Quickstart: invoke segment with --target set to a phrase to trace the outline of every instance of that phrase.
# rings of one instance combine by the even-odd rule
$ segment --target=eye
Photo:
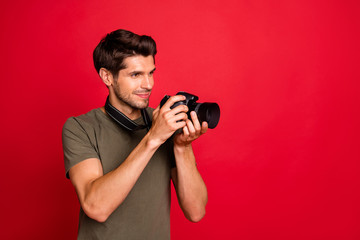
[[[140,73],[139,72],[135,72],[131,74],[132,79],[133,78],[136,78],[140,76]]]

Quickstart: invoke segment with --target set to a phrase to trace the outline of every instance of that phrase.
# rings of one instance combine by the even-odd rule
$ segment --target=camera
[[[209,102],[199,103],[195,102],[200,98],[192,94],[185,92],[180,91],[175,95],[182,95],[186,97],[186,99],[182,101],[179,101],[173,104],[170,108],[172,109],[180,105],[186,105],[189,109],[188,113],[188,118],[191,119],[190,114],[191,111],[195,111],[196,113],[200,123],[204,121],[208,122],[208,126],[211,130],[212,129],[216,127],[219,121],[220,115],[220,109],[218,104]],[[166,95],[161,101],[160,103],[160,107],[162,107],[170,97],[170,96]]]

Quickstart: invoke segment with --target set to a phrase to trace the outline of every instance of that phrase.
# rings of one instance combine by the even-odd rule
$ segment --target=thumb
[[[160,109],[160,104],[153,112],[153,118],[156,118],[158,116]]]

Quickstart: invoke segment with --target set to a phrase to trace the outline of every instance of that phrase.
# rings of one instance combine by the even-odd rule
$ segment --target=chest
[[[102,165],[104,174],[105,174],[113,170],[122,164],[133,150],[141,141],[148,131],[146,129],[135,131],[128,131],[116,125],[107,126],[101,125],[96,129],[94,131],[93,144],[100,158]],[[146,182],[151,180],[151,182],[158,182],[169,181],[170,175],[171,162],[173,159],[172,145],[170,141],[167,141],[155,152],[138,180],[140,182]]]

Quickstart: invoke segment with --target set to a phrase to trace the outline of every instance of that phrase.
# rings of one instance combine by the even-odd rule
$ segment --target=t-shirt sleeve
[[[69,171],[71,167],[84,160],[91,158],[100,158],[96,150],[96,146],[94,144],[91,140],[91,126],[73,117],[67,120],[63,127],[62,134],[62,138],[64,157],[64,161],[66,177],[69,178]]]

